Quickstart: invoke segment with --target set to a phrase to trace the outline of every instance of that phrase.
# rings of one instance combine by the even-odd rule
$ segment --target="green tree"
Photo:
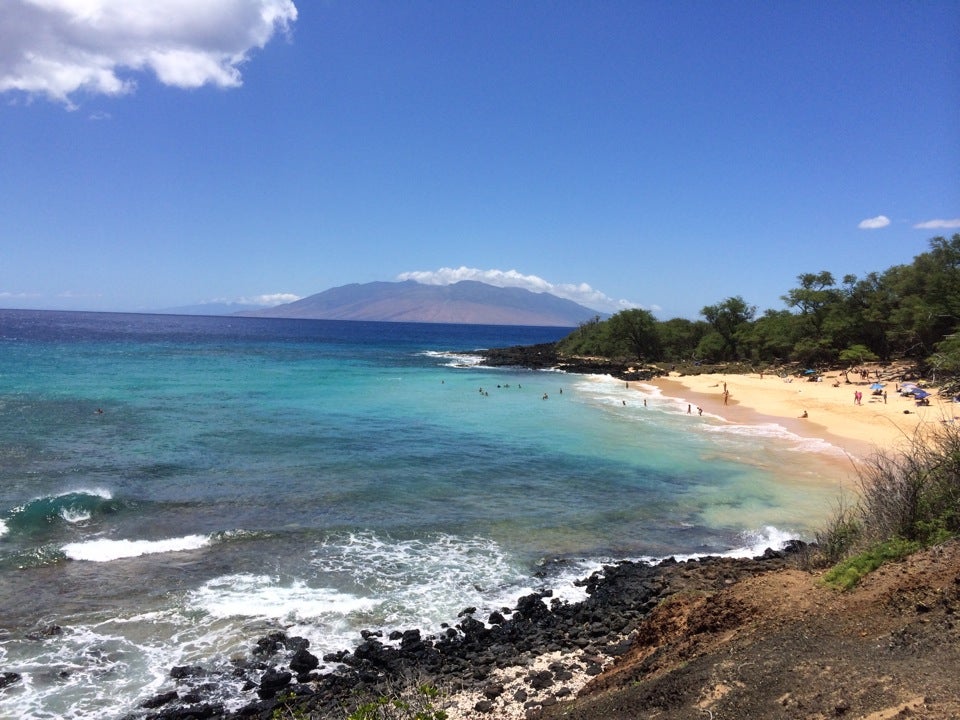
[[[607,321],[609,338],[614,348],[624,355],[649,360],[659,359],[661,351],[661,345],[657,327],[658,323],[654,317],[649,311],[637,308],[618,312]]]
[[[852,275],[844,276],[843,287],[842,315],[845,320],[843,331],[837,333],[836,338],[839,346],[846,347],[857,344],[865,345],[883,360],[889,359],[892,351],[891,334],[893,311],[897,304],[896,297],[884,276],[876,272],[872,272],[862,279]]]
[[[739,355],[739,348],[740,336],[754,316],[757,310],[756,306],[748,305],[741,296],[733,296],[715,305],[706,306],[701,310],[701,314],[722,339],[725,359],[737,359]]]
[[[796,315],[786,310],[767,310],[764,315],[745,328],[742,334],[742,346],[754,362],[782,361],[790,357],[792,350],[798,339],[799,321]]]
[[[710,330],[710,326],[705,321],[693,321],[683,318],[675,318],[659,323],[658,330],[661,344],[662,358],[671,361],[680,361],[694,357],[699,343]]]
[[[936,382],[942,385],[942,389],[954,396],[960,395],[960,332],[949,335],[936,345],[935,351],[927,361]]]
[[[571,355],[608,356],[613,352],[609,341],[609,327],[607,321],[601,321],[597,315],[591,320],[581,323],[578,328],[558,343],[558,348],[561,353]]]
[[[799,288],[792,289],[782,298],[789,307],[798,309],[801,316],[809,325],[810,334],[821,336],[823,332],[823,326],[830,311],[838,304],[842,297],[840,293],[835,287],[835,282],[831,273],[826,270],[819,273],[805,273],[798,276]]]
[[[695,358],[708,362],[718,362],[725,359],[729,359],[727,344],[722,336],[714,330],[711,330],[701,339],[697,346],[695,353]]]
[[[892,335],[903,352],[916,357],[924,357],[930,354],[937,343],[960,327],[960,234],[954,234],[950,240],[938,236],[930,241],[931,250],[915,257],[911,265],[893,267],[884,274],[898,298],[898,305],[893,312]]]
[[[849,368],[868,362],[873,362],[879,359],[870,349],[861,344],[855,344],[840,352],[838,357],[839,361],[843,363]]]

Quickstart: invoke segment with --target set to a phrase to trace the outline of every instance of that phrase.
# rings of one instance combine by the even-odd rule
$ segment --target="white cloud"
[[[606,312],[616,312],[620,310],[639,307],[638,304],[625,300],[615,300],[585,283],[573,284],[555,284],[534,275],[524,275],[515,270],[504,271],[495,269],[485,270],[462,267],[456,268],[441,268],[435,271],[413,271],[400,274],[397,279],[401,281],[410,280],[429,285],[447,285],[466,280],[471,280],[481,282],[498,287],[517,287],[540,293],[547,293],[579,303],[588,307]]]
[[[278,305],[293,302],[301,299],[301,296],[290,293],[272,293],[246,297],[232,298],[221,297],[203,301],[201,305],[211,304],[222,305],[236,305],[272,307]]]
[[[913,226],[916,229],[951,229],[960,228],[960,218],[954,219],[935,219],[919,223]]]
[[[162,84],[193,89],[207,84],[234,88],[242,83],[239,67],[253,49],[264,47],[278,30],[286,31],[297,18],[297,10],[292,0],[1,0],[0,5],[0,92],[21,91],[31,96],[42,95],[74,108],[71,95],[79,91],[114,96],[132,92],[136,82],[124,73],[151,70]]]
[[[880,215],[876,217],[866,219],[860,222],[858,226],[859,229],[879,229],[888,226],[891,222],[889,218],[883,215]]]
[[[232,301],[238,304],[253,305],[258,305],[266,307],[271,307],[282,304],[293,302],[301,299],[301,296],[289,293],[274,293],[242,298]]]

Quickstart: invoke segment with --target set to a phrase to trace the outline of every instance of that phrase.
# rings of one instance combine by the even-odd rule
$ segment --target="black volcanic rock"
[[[654,367],[643,367],[638,365],[637,361],[630,362],[604,358],[590,358],[561,355],[553,342],[533,345],[489,349],[482,353],[484,365],[492,367],[520,367],[537,370],[544,369],[555,369],[574,374],[607,374],[626,381],[645,381],[664,374],[664,370]]]

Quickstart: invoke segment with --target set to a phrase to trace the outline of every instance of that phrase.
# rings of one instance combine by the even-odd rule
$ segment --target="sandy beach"
[[[897,391],[898,382],[881,379],[888,397],[873,394],[871,386],[876,380],[873,375],[867,381],[851,372],[847,379],[839,370],[823,374],[821,381],[811,382],[801,377],[784,378],[769,374],[728,374],[676,375],[651,382],[666,395],[683,398],[694,406],[734,422],[750,423],[775,422],[802,437],[820,438],[840,448],[853,457],[864,458],[880,450],[894,450],[905,447],[918,432],[945,421],[960,421],[960,405],[940,399],[935,393],[929,397],[930,405],[918,405],[912,397],[901,396]],[[863,393],[859,405],[855,399],[855,392]],[[728,393],[725,403],[724,390]]]

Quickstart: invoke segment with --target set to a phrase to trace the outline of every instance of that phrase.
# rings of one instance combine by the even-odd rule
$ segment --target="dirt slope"
[[[813,574],[792,568],[744,578],[720,590],[698,588],[695,578],[644,619],[630,651],[582,690],[577,701],[545,709],[538,717],[595,720],[722,718],[860,718],[874,720],[905,717],[935,719],[960,718],[960,543],[953,542],[875,571],[853,592],[842,593],[825,588]]]

